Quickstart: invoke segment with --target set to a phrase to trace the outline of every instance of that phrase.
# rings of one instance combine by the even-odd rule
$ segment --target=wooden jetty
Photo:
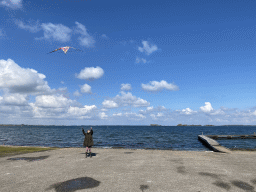
[[[216,141],[215,140],[208,137],[209,136],[202,135],[198,135],[198,139],[209,148],[216,152],[230,153],[231,151],[228,149],[222,146]]]

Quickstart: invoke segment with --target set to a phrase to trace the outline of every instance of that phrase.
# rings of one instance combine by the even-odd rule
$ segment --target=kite
[[[66,54],[67,52],[70,48],[74,50],[75,51],[82,51],[82,50],[75,48],[67,46],[65,47],[61,47],[57,49],[54,50],[54,51],[48,52],[50,53],[57,52],[55,51],[61,50]]]

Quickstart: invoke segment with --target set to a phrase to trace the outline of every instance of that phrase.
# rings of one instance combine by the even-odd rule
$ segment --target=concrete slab
[[[184,191],[189,192],[234,191],[238,192],[243,191],[255,191],[256,187],[256,168],[255,164],[256,152],[240,152],[236,151],[230,154],[222,153],[214,153],[210,151],[177,151],[153,150],[104,149],[93,148],[93,158],[85,158],[85,149],[81,148],[64,148],[51,151],[33,153],[0,158],[0,192],[39,192],[43,191],[54,192],[60,192],[62,191],[69,192],[79,191],[90,192],[167,192]]]

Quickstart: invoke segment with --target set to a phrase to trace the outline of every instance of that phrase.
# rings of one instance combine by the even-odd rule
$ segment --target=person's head
[[[87,133],[90,133],[90,130],[87,130]]]

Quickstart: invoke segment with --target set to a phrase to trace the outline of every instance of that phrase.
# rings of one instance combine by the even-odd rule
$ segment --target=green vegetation
[[[162,125],[156,124],[150,124],[150,126],[160,126]]]
[[[52,150],[59,149],[55,147],[30,147],[14,146],[0,146],[0,157],[16,155],[21,154],[37,152]]]
[[[179,126],[203,126],[201,125],[195,125],[191,124],[193,125],[181,124],[176,125]],[[206,126],[207,126],[207,125],[206,124]]]

